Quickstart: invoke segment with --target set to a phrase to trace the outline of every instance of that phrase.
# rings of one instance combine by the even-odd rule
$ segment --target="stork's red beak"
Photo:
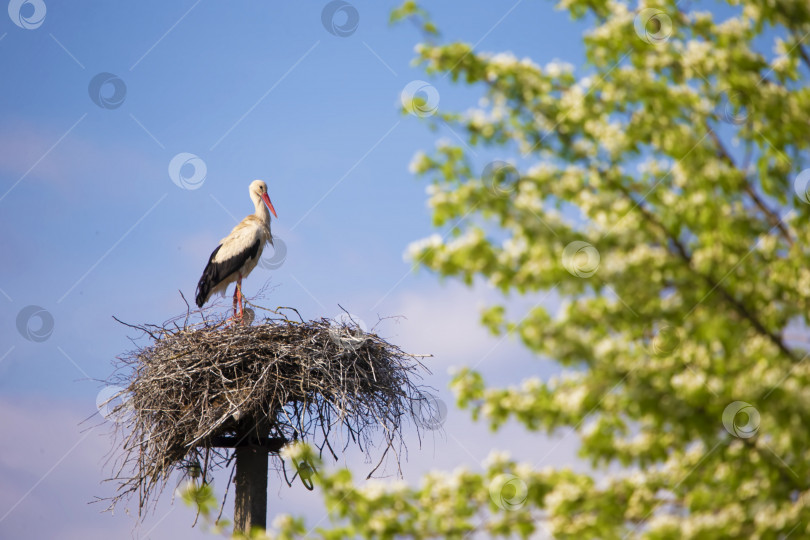
[[[271,201],[267,193],[262,194],[262,196],[264,202],[268,208],[277,219],[278,217]]]

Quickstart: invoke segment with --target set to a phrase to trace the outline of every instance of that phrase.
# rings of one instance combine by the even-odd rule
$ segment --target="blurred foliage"
[[[594,0],[561,0],[558,7],[592,25],[584,36],[588,63],[580,69],[556,61],[542,66],[506,52],[490,55],[462,42],[420,44],[417,61],[429,73],[482,89],[484,96],[477,107],[463,112],[419,108],[428,122],[448,123],[466,143],[440,142],[435,151],[416,155],[411,170],[431,179],[429,203],[438,234],[410,246],[415,264],[468,283],[485,280],[505,294],[535,295],[555,289],[566,302],[557,314],[540,305],[525,313],[510,313],[503,304],[487,308],[482,321],[494,334],[514,333],[533,353],[556,360],[566,371],[548,380],[532,377],[513,387],[493,388],[473,369],[460,370],[451,384],[460,406],[497,431],[510,418],[532,431],[576,430],[581,440],[581,453],[599,472],[591,475],[516,463],[495,452],[480,471],[431,472],[417,486],[398,482],[354,484],[350,472],[320,473],[315,477],[333,519],[332,527],[309,532],[323,538],[393,537],[529,536],[543,531],[559,538],[800,538],[810,534],[810,433],[810,362],[805,362],[807,317],[810,312],[810,207],[808,151],[810,3],[805,0],[730,0],[726,3]],[[408,2],[393,12],[392,21],[417,17],[422,25],[430,18],[415,2]],[[287,516],[275,520],[274,535],[305,534],[302,522]],[[469,148],[480,146],[502,157],[498,163],[477,163]]]

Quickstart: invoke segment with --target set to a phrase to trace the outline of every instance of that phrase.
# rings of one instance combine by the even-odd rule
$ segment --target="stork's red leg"
[[[242,293],[241,292],[241,284],[242,278],[240,274],[238,281],[237,282],[237,290],[239,293],[239,317],[242,318],[244,313],[244,297]]]
[[[233,303],[233,313],[234,319],[237,315],[237,307],[238,299],[239,287],[237,286],[234,292]]]

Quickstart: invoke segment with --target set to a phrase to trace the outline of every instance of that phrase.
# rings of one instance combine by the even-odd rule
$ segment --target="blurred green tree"
[[[416,2],[407,2],[394,11],[392,19],[417,18],[428,39],[418,47],[418,60],[429,74],[444,74],[486,93],[481,107],[461,114],[437,108],[435,88],[427,87],[405,96],[404,112],[448,123],[468,140],[464,145],[440,144],[435,151],[414,157],[413,172],[432,178],[429,203],[436,227],[449,232],[412,245],[415,264],[469,283],[483,278],[505,293],[528,294],[555,289],[566,301],[554,316],[542,307],[512,315],[500,304],[486,310],[482,322],[496,334],[515,333],[530,350],[566,366],[565,375],[549,380],[530,378],[517,387],[491,388],[474,370],[463,369],[451,383],[460,405],[496,429],[514,418],[531,431],[573,428],[581,435],[581,452],[597,469],[620,462],[623,471],[594,477],[566,470],[538,469],[494,453],[483,471],[428,475],[419,486],[385,483],[355,485],[347,470],[317,477],[336,525],[318,532],[325,537],[461,537],[471,532],[491,536],[527,536],[543,530],[558,538],[798,538],[810,534],[810,364],[801,341],[810,307],[810,226],[810,169],[804,169],[810,144],[810,57],[806,43],[810,30],[810,3],[805,0],[737,0],[702,6],[673,1],[561,0],[558,6],[593,25],[584,36],[588,62],[580,76],[571,65],[552,63],[542,66],[508,53],[485,54],[462,42],[438,43],[436,28]],[[275,531],[291,537],[306,531],[300,519],[277,518]],[[476,145],[504,155],[484,167],[468,154]],[[299,447],[290,451],[299,460],[310,451]]]

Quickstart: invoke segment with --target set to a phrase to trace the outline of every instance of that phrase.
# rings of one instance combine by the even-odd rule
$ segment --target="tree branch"
[[[710,287],[710,291],[718,290],[722,296],[744,319],[748,320],[757,332],[766,337],[787,357],[793,361],[798,361],[791,351],[778,335],[767,329],[764,325],[747,306],[733,296],[730,291],[712,276],[701,272],[694,267],[691,255],[678,237],[666,228],[641,202],[636,205],[644,219],[661,231],[670,242],[674,245],[678,255],[684,262],[689,270],[700,278]],[[617,188],[633,202],[635,202],[628,190],[620,184],[616,184]]]
[[[745,193],[749,195],[761,212],[763,212],[772,228],[777,228],[789,246],[793,245],[792,237],[779,216],[773,210],[769,208],[746,178],[744,188]],[[738,169],[733,159],[726,149],[716,132],[707,124],[706,126],[709,136],[717,147],[717,155],[735,169]]]

